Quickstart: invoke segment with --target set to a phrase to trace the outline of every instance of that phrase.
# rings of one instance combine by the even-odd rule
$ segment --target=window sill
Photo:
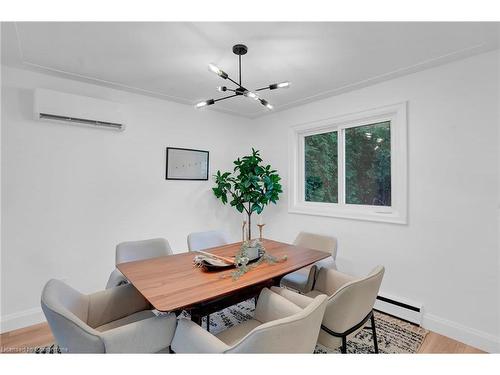
[[[400,224],[404,225],[407,224],[407,217],[396,211],[395,210],[382,212],[376,212],[376,209],[353,209],[349,207],[343,207],[345,208],[338,207],[332,208],[331,206],[323,208],[317,206],[313,207],[304,205],[296,205],[292,207],[289,207],[288,212],[293,214],[297,214],[317,216],[330,217],[377,222]]]

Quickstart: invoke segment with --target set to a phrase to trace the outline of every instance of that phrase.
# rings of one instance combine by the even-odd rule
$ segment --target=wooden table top
[[[173,311],[193,306],[199,303],[232,294],[241,289],[264,282],[274,278],[280,277],[328,257],[329,253],[324,252],[270,240],[263,240],[263,245],[268,253],[279,258],[287,255],[287,261],[271,264],[264,262],[251,270],[236,280],[232,280],[231,273],[235,268],[229,268],[222,271],[212,272],[207,272],[193,266],[193,259],[196,253],[191,252],[137,261],[118,264],[117,268],[158,311]],[[205,251],[224,256],[234,256],[241,246],[241,242],[205,250]]]

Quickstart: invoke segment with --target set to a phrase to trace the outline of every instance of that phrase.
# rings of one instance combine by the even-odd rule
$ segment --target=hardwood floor
[[[37,347],[50,345],[54,343],[54,339],[47,323],[42,323],[8,332],[0,335],[0,352],[5,353],[23,353],[32,352]]]
[[[5,333],[0,335],[0,352],[8,353],[19,352],[23,353],[30,352],[35,348],[41,346],[50,346],[54,341],[53,337],[47,323],[41,323],[36,325]],[[419,353],[455,353],[459,354],[474,353],[484,353],[483,351],[433,332],[429,332],[419,350]]]
[[[426,337],[422,345],[419,350],[419,353],[438,353],[445,354],[449,353],[464,354],[470,354],[485,353],[485,352],[473,347],[469,346],[465,344],[442,335],[435,333],[431,331]]]

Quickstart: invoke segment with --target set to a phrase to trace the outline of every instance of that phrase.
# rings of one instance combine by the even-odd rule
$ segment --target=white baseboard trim
[[[0,333],[2,333],[14,330],[36,324],[46,321],[45,317],[40,307],[36,307],[38,308],[34,308],[11,314],[0,317]]]
[[[454,322],[431,314],[424,313],[422,323],[422,327],[474,347],[490,353],[500,353],[500,337],[472,328]]]

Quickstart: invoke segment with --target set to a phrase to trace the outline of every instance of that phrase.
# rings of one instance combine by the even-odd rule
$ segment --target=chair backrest
[[[93,329],[87,324],[88,316],[89,297],[78,292],[63,282],[59,280],[52,279],[47,282],[42,292],[41,301],[41,306],[54,336],[58,344],[63,352],[84,352],[95,353],[104,352],[104,344]]]
[[[116,246],[116,264],[159,257],[164,256],[172,255],[172,250],[167,240],[163,238],[154,238],[156,239],[151,239],[135,241],[122,242]]]
[[[337,239],[334,237],[305,232],[300,232],[297,236],[294,242],[295,245],[305,247],[312,249],[331,253],[334,260],[337,254]]]
[[[224,232],[220,231],[212,230],[213,231],[196,232],[188,234],[187,241],[189,251],[193,251],[202,250],[210,248],[224,245],[229,243],[228,237]]]
[[[227,351],[229,353],[313,353],[318,338],[319,332],[327,301],[327,295],[319,295],[306,307],[298,312],[290,316],[265,323],[255,328],[250,332],[240,341]]]
[[[342,285],[328,298],[328,302],[323,320],[323,324],[332,331],[340,334],[345,332],[358,324],[369,314],[373,307],[380,288],[384,273],[384,266],[377,266],[365,277],[360,279],[344,278],[346,283]],[[339,284],[339,272],[331,269],[323,268],[319,270],[318,279],[319,285],[324,285],[328,283],[328,279],[335,280]]]

